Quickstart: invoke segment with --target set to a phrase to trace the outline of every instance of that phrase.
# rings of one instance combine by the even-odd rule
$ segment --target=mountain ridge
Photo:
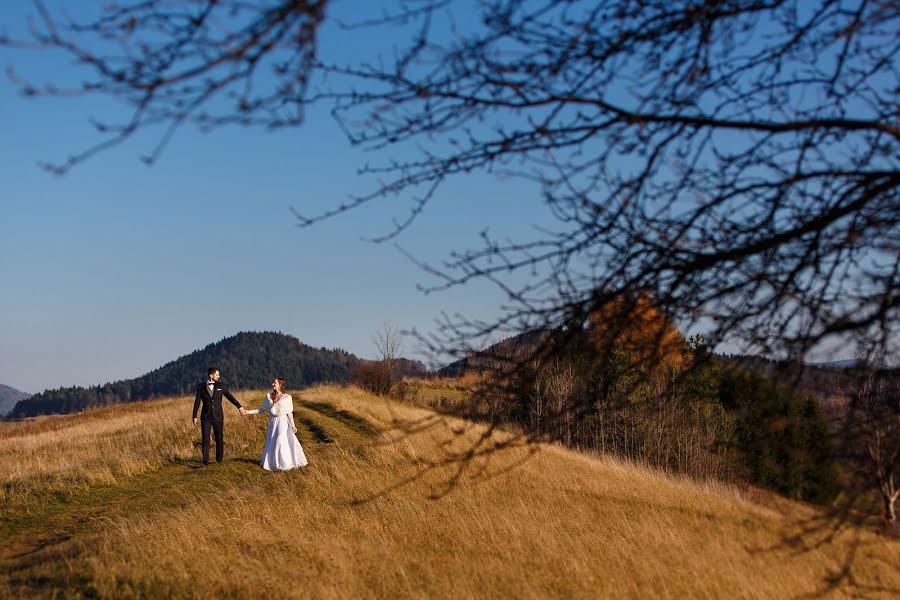
[[[346,383],[353,369],[362,359],[343,349],[315,348],[301,342],[295,337],[278,332],[240,332],[175,359],[140,376],[90,387],[64,387],[48,390],[18,401],[10,414],[14,419],[45,414],[66,414],[94,407],[193,393],[196,385],[205,375],[208,367],[213,366],[220,369],[225,384],[234,389],[267,388],[274,376],[285,377],[289,388],[297,388],[324,382]]]
[[[28,398],[32,396],[30,393],[24,392],[10,386],[0,384],[0,418],[11,412],[16,404],[20,401]]]

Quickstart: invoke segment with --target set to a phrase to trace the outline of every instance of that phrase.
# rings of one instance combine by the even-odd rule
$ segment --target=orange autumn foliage
[[[621,348],[650,371],[660,367],[675,367],[683,365],[689,358],[689,350],[681,334],[666,314],[660,311],[647,296],[639,296],[633,299],[623,297],[608,303],[601,309],[592,313],[587,326],[588,339],[598,350],[606,352],[615,347]]]

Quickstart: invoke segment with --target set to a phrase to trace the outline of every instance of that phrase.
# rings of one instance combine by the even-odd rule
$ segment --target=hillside
[[[786,361],[779,361],[755,355],[743,355],[715,354],[716,358],[729,363],[737,364],[772,381],[784,384],[801,392],[812,394],[822,400],[849,393],[859,385],[859,377],[868,375],[868,371],[860,368],[860,360],[849,360],[824,363],[798,363]],[[439,369],[436,374],[443,377],[457,377],[468,371],[481,371],[497,357],[503,358],[521,356],[533,351],[545,333],[538,331],[529,331],[502,340],[472,355],[459,359]],[[673,327],[660,342],[652,336],[653,332],[667,325],[646,326],[647,320],[652,322],[653,316],[652,310],[646,310],[636,322],[642,323],[641,327],[625,328],[620,333],[626,347],[635,345],[636,334],[650,336],[650,341],[644,340],[644,349],[653,348],[662,355],[673,354],[671,349],[676,348],[681,352],[682,340]],[[876,377],[896,393],[900,388],[900,368],[881,365],[876,372]],[[603,334],[598,335],[591,327],[588,333],[594,337],[599,347],[604,347]],[[638,349],[629,350],[635,355],[642,354],[638,343]],[[594,322],[603,323],[602,319]]]
[[[603,310],[592,312],[583,330],[592,348],[602,353],[618,346],[639,362],[664,364],[682,362],[687,348],[683,337],[674,324],[664,313],[656,309],[651,300],[643,296],[631,299],[621,299],[608,303]],[[533,329],[509,337],[490,345],[482,350],[460,358],[438,370],[437,375],[445,377],[456,377],[468,371],[481,372],[502,365],[507,367],[510,360],[520,360],[534,354],[541,344],[558,337],[563,347],[573,344],[572,335],[561,330]]]
[[[29,398],[32,394],[25,393],[6,385],[0,384],[0,417],[4,416],[8,413],[12,411],[17,402]]]
[[[468,371],[481,371],[489,368],[493,361],[499,360],[504,361],[533,352],[543,337],[547,335],[547,331],[535,330],[521,333],[492,344],[483,350],[461,358],[439,369],[436,374],[443,377],[456,377]]]
[[[737,363],[772,380],[788,384],[823,399],[850,393],[859,386],[860,379],[868,376],[870,372],[860,366],[860,361],[852,360],[818,364],[809,363],[800,365],[792,362],[771,360],[763,357],[747,355],[722,356],[724,360]],[[900,386],[900,369],[882,366],[874,372],[875,377],[896,393]]]
[[[224,383],[233,389],[267,388],[274,376],[281,376],[294,388],[325,382],[346,382],[352,369],[359,361],[356,356],[340,349],[315,348],[302,343],[297,338],[279,333],[267,332],[242,332],[172,361],[140,377],[88,388],[74,387],[44,391],[16,404],[11,416],[18,418],[45,414],[77,412],[89,408],[181,394],[191,393],[199,380],[205,377],[207,368],[214,365],[220,369]]]
[[[184,598],[189,597],[462,597],[581,598],[714,597],[773,598],[809,596],[890,598],[900,589],[900,543],[845,522],[840,524],[806,505],[775,499],[756,500],[731,488],[670,477],[635,466],[546,445],[520,447],[505,433],[490,439],[511,446],[460,468],[444,462],[452,451],[470,448],[485,433],[482,426],[369,395],[356,389],[329,386],[295,392],[297,422],[310,464],[303,470],[273,475],[256,465],[266,419],[226,413],[226,462],[206,469],[199,465],[198,433],[189,424],[191,397],[178,397],[90,411],[76,415],[0,425],[0,597]]]

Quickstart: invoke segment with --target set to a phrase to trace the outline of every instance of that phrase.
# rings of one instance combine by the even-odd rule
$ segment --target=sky
[[[274,133],[232,126],[204,134],[189,126],[178,133],[155,165],[148,167],[139,158],[152,148],[156,138],[146,135],[97,156],[59,177],[39,168],[40,162],[59,161],[94,139],[88,117],[116,109],[108,99],[25,99],[7,76],[0,79],[0,181],[0,383],[31,393],[62,386],[92,385],[139,376],[178,357],[242,331],[280,331],[311,345],[345,349],[365,358],[376,356],[372,335],[387,320],[403,328],[429,332],[442,311],[487,319],[498,314],[503,297],[485,284],[425,295],[416,286],[437,283],[391,243],[378,245],[364,240],[390,231],[392,218],[405,216],[410,198],[401,195],[308,228],[299,228],[290,208],[313,214],[370,189],[374,181],[357,176],[360,165],[390,157],[354,149],[325,110],[310,111],[303,127]],[[534,187],[475,175],[446,184],[427,211],[395,243],[418,258],[439,261],[453,249],[478,245],[478,232],[487,227],[498,236],[526,234],[549,217]],[[71,69],[66,61],[39,53],[0,49],[2,65],[36,81],[57,80]],[[29,0],[16,0],[0,4],[0,28],[10,35],[21,32],[34,11]],[[321,33],[322,53],[344,52],[327,26]],[[353,35],[359,48],[379,43],[362,30]],[[422,356],[412,338],[404,344],[407,356]],[[354,2],[335,2],[335,11],[353,11]]]
[[[375,357],[373,335],[385,322],[426,334],[435,329],[435,319],[444,312],[488,321],[502,314],[503,294],[488,284],[476,282],[427,296],[418,289],[440,283],[403,254],[437,264],[452,251],[481,246],[479,233],[487,228],[494,238],[522,241],[555,222],[534,184],[484,173],[448,180],[412,226],[391,243],[376,244],[366,240],[391,231],[393,219],[404,218],[413,200],[411,192],[385,198],[307,228],[299,228],[291,208],[312,216],[376,188],[377,180],[357,173],[363,164],[386,164],[408,148],[368,151],[352,147],[324,105],[308,111],[302,127],[276,131],[230,126],[204,133],[190,126],[181,128],[152,167],[140,160],[157,144],[159,132],[144,133],[77,166],[62,177],[40,168],[42,162],[61,162],[98,140],[89,120],[122,113],[122,107],[109,98],[25,98],[12,77],[0,77],[0,330],[0,383],[31,393],[62,386],[95,385],[141,375],[183,355],[242,331],[280,331],[315,347],[342,348],[363,357]],[[362,0],[330,0],[327,18],[318,35],[320,57],[343,63],[390,53],[407,38],[370,27],[344,31],[337,24],[377,16],[379,3]],[[38,83],[82,81],[80,73],[65,56],[0,47],[0,62],[6,70]],[[8,0],[0,3],[0,34],[23,38],[35,10],[30,0]],[[91,12],[101,3],[47,0],[49,6]],[[457,4],[454,25],[464,29],[476,22],[463,1]],[[424,357],[413,339],[407,339],[404,354],[415,359]],[[839,351],[823,359],[851,358]]]

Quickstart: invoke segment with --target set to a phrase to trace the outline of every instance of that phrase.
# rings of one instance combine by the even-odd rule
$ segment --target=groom
[[[193,425],[197,426],[198,422],[197,416],[198,410],[202,402],[202,409],[200,416],[202,439],[202,458],[204,466],[209,464],[210,437],[210,428],[214,432],[216,443],[216,463],[222,463],[224,453],[224,444],[223,435],[224,415],[222,405],[223,396],[238,408],[242,416],[246,411],[228,389],[218,383],[220,376],[218,368],[210,367],[208,371],[208,380],[198,384],[193,410]]]

